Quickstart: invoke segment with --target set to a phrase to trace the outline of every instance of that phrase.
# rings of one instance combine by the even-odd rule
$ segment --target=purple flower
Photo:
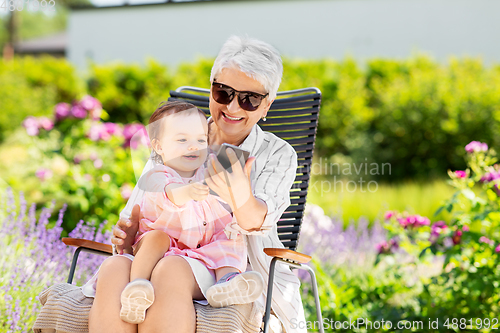
[[[80,101],[80,104],[85,110],[90,111],[96,109],[101,109],[102,107],[101,103],[95,98],[89,95],[85,95]]]
[[[49,131],[54,128],[54,124],[49,118],[45,117],[40,117],[39,119],[38,117],[39,127],[45,129],[43,130]]]
[[[47,179],[52,177],[52,172],[50,169],[44,168],[39,168],[35,173],[36,177],[40,179],[41,181],[45,181]]]
[[[431,227],[431,234],[429,240],[430,241],[433,243],[435,243],[439,237],[439,236],[444,230],[444,229],[448,228],[448,227],[444,221],[436,221]]]
[[[34,136],[38,135],[39,131],[39,123],[38,119],[32,116],[28,116],[23,122],[22,124],[23,126],[26,130],[28,135],[33,136]]]
[[[490,182],[495,180],[500,179],[500,172],[495,170],[490,172],[489,172],[484,175],[480,180],[482,182]]]
[[[55,107],[55,115],[56,121],[59,121],[69,116],[70,115],[71,107],[68,103],[58,103]]]
[[[500,191],[499,184],[495,184],[493,187],[493,191],[498,195],[496,196],[500,196]]]
[[[82,119],[86,117],[87,116],[87,112],[81,105],[77,104],[76,104],[72,106],[71,111],[71,115],[76,118]]]
[[[481,152],[486,151],[488,150],[488,146],[486,143],[482,143],[478,141],[473,141],[464,147],[467,153]]]
[[[458,170],[454,172],[454,175],[458,178],[466,178],[467,176],[467,175],[466,171],[460,170]]]

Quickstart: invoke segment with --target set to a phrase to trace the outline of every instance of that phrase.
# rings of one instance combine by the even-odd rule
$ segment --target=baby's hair
[[[201,110],[195,106],[193,104],[181,101],[173,101],[169,102],[161,102],[159,106],[150,117],[148,125],[148,135],[152,144],[154,139],[159,140],[163,121],[161,120],[166,116],[190,110],[197,110],[199,114],[203,115],[204,118],[206,118],[205,113]],[[151,159],[155,162],[159,164],[163,164],[163,159],[153,148],[152,153]]]

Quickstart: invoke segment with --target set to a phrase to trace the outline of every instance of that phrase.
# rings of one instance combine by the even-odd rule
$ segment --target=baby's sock
[[[221,278],[218,280],[216,284],[218,284],[226,282],[230,280],[240,274],[241,273],[235,272],[231,272],[226,274]]]

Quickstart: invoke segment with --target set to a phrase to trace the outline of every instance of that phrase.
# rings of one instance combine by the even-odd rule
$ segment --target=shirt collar
[[[263,142],[264,138],[264,133],[262,129],[256,123],[252,128],[249,134],[245,139],[239,146],[241,148],[250,152],[250,156],[255,156],[258,150]],[[211,116],[207,119],[207,123],[209,123],[212,118]]]

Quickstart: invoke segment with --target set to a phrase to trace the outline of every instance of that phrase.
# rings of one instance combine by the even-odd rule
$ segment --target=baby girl
[[[122,292],[121,300],[122,306],[120,315],[122,320],[131,323],[138,324],[144,322],[146,311],[154,301],[154,290],[150,280],[153,269],[160,259],[166,256],[176,255],[185,258],[191,266],[201,291],[211,306],[217,307],[254,302],[263,292],[264,282],[260,274],[252,271],[245,272],[247,264],[247,248],[242,234],[229,238],[223,229],[233,220],[231,213],[226,210],[218,197],[210,194],[208,186],[203,183],[208,146],[208,126],[204,113],[193,105],[185,102],[169,102],[161,105],[150,118],[148,128],[154,159],[158,164],[150,171],[141,177],[138,186],[146,191],[141,206],[142,217],[133,248],[135,257],[132,264],[129,283]],[[206,281],[198,277],[195,268],[201,262],[215,278],[206,288]]]

